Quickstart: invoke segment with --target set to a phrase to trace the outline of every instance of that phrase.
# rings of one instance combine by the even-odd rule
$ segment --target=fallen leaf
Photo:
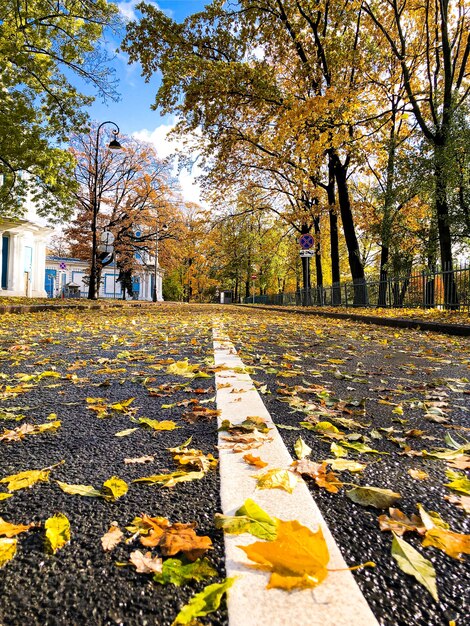
[[[14,557],[16,553],[17,543],[17,538],[0,538],[0,569],[9,561]]]
[[[143,464],[149,462],[153,462],[154,460],[154,456],[141,456],[143,457],[131,458],[125,458],[124,461],[125,464]]]
[[[277,534],[278,519],[272,517],[251,499],[247,499],[242,507],[237,510],[234,516],[228,516],[220,514],[215,514],[215,524],[216,528],[222,528],[227,534],[236,534],[249,533],[261,539],[271,541],[275,539]]]
[[[470,514],[470,496],[460,496],[453,494],[448,496],[444,496],[445,500],[455,505],[465,511],[466,514]]]
[[[392,531],[397,535],[401,536],[406,532],[416,531],[420,534],[424,534],[427,530],[423,524],[421,517],[414,514],[409,518],[400,510],[396,508],[389,508],[389,516],[385,515],[381,515],[378,519],[381,532],[382,531]]]
[[[450,557],[461,560],[460,558],[460,554],[470,554],[470,535],[457,533],[451,531],[440,527],[436,527],[427,531],[422,543],[423,547],[432,546],[444,552]]]
[[[130,428],[118,432],[116,433],[115,434],[116,437],[122,437],[127,436],[138,430],[138,428]]]
[[[206,476],[206,472],[202,471],[192,472],[177,471],[172,473],[153,475],[133,480],[132,482],[141,482],[160,483],[166,487],[172,487],[178,483],[201,479]]]
[[[0,493],[0,501],[7,499],[14,496],[13,495],[13,494],[4,493]]]
[[[4,520],[0,516],[0,535],[4,535],[8,538],[11,538],[17,535],[27,531],[31,528],[35,527],[34,523],[26,525],[22,524],[15,524],[9,523]]]
[[[137,573],[160,573],[162,570],[162,560],[158,557],[152,557],[150,550],[144,554],[140,550],[136,550],[131,553],[129,559],[130,563],[136,567]]]
[[[199,536],[195,533],[193,524],[185,524],[176,522],[164,530],[158,544],[164,556],[173,556],[180,552],[190,561],[194,561],[203,555],[207,550],[212,548],[212,540],[207,536]],[[140,542],[144,545],[148,545],[143,537]]]
[[[239,546],[246,554],[250,560],[255,562],[259,568],[270,571],[271,575],[267,588],[279,588],[289,590],[299,588],[312,588],[322,582],[327,576],[326,566],[329,560],[329,552],[321,528],[315,532],[295,521],[283,521],[279,520],[276,540],[269,542],[256,542],[247,546]]]
[[[182,608],[170,626],[193,624],[195,618],[205,616],[215,611],[219,608],[222,599],[235,580],[235,578],[227,578],[221,583],[217,583],[207,586],[200,592],[191,598],[188,604]]]
[[[332,493],[337,493],[342,486],[342,482],[337,477],[334,473],[328,470],[326,461],[320,464],[313,462],[307,459],[303,459],[300,461],[295,461],[290,465],[296,473],[302,475],[307,475],[314,479],[318,487],[323,488]]]
[[[69,542],[71,537],[70,530],[70,524],[68,519],[63,513],[59,513],[54,516],[47,519],[44,525],[46,532],[46,548],[53,553],[64,546]]]
[[[199,582],[218,575],[217,569],[216,571],[207,559],[198,559],[192,563],[183,563],[180,559],[170,558],[163,561],[162,571],[153,577],[154,582],[162,584],[173,584],[179,586],[194,580]]]
[[[302,438],[303,437],[299,437],[296,441],[294,445],[294,450],[296,455],[299,460],[301,460],[308,456],[309,456],[312,451],[312,449],[306,444]]]
[[[347,459],[341,458],[335,459],[327,459],[323,461],[325,463],[329,465],[333,471],[345,471],[356,472],[363,471],[367,466],[367,464]]]
[[[379,509],[383,509],[391,507],[397,500],[401,498],[400,494],[387,489],[378,488],[370,486],[363,486],[359,487],[355,487],[346,492],[347,497],[354,502],[362,506],[372,506]]]
[[[250,454],[246,454],[243,456],[243,460],[250,465],[257,467],[262,468],[266,467],[269,464],[265,462],[259,457],[254,456]]]
[[[124,535],[116,522],[113,522],[108,531],[101,538],[102,547],[106,551],[110,551],[113,549],[121,542]]]
[[[287,470],[281,469],[273,469],[261,474],[253,476],[257,480],[257,489],[282,489],[292,494],[297,484],[297,479],[293,473]]]
[[[48,482],[50,470],[29,470],[5,477],[0,480],[0,483],[8,483],[7,487],[9,491],[15,491],[31,487],[38,482]]]
[[[86,497],[102,497],[103,494],[92,486],[86,485],[82,485],[68,484],[60,481],[56,481],[61,490],[71,495],[78,495]]]
[[[392,543],[392,550],[391,554],[396,561],[401,570],[412,576],[428,590],[436,602],[439,601],[436,583],[436,572],[431,562],[425,558],[409,544],[399,537],[394,535]]]
[[[144,417],[142,417],[137,420],[140,424],[147,426],[152,429],[158,431],[170,431],[175,429],[180,428],[174,421],[168,420],[164,420],[160,421]]]
[[[102,492],[103,497],[108,501],[114,502],[126,494],[128,490],[128,486],[126,482],[118,477],[114,476],[109,479],[103,483]]]
[[[409,468],[408,473],[413,479],[418,480],[425,480],[429,478],[429,474],[426,472],[422,470],[416,469],[410,469]]]

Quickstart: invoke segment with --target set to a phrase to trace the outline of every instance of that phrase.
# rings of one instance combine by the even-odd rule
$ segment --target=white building
[[[70,291],[78,290],[81,298],[86,298],[88,294],[88,286],[83,278],[89,273],[89,263],[83,260],[67,257],[47,256],[46,260],[45,271],[43,275],[44,284],[48,297],[67,297]],[[138,300],[152,301],[153,287],[155,280],[155,269],[142,264],[139,272],[133,278],[133,290],[134,298]],[[114,262],[103,268],[98,298],[122,299],[121,284],[117,281],[118,271]],[[156,276],[157,294],[157,301],[162,301],[162,281],[163,271],[158,267]],[[126,298],[130,297],[126,293]]]
[[[28,199],[26,203],[26,212],[24,217],[20,219],[9,219],[0,217],[0,296],[14,296],[43,297],[47,296],[44,286],[44,280],[46,253],[46,242],[53,230],[45,225],[45,220],[38,217],[32,202]]]

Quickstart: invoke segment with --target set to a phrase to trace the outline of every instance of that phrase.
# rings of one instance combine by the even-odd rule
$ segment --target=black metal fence
[[[274,305],[309,306],[327,306],[405,308],[437,308],[470,311],[470,265],[462,265],[456,268],[443,270],[437,267],[433,270],[421,270],[401,276],[369,276],[364,281],[339,283],[325,287],[313,287],[307,290],[301,289],[294,293],[281,293],[269,295],[253,295],[243,299],[243,303],[257,303]]]

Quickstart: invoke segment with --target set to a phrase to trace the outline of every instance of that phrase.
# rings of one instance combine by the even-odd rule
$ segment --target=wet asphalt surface
[[[413,450],[446,447],[445,434],[468,439],[470,344],[468,340],[415,331],[389,329],[301,316],[223,308],[169,305],[146,309],[7,315],[0,317],[0,412],[13,408],[27,416],[22,422],[0,421],[0,429],[45,422],[49,413],[56,413],[63,425],[57,432],[29,436],[18,442],[0,442],[0,477],[65,461],[51,472],[50,481],[14,493],[14,497],[0,501],[0,517],[13,523],[43,522],[57,511],[66,514],[71,523],[72,541],[54,555],[44,553],[44,530],[39,527],[19,536],[17,555],[0,570],[0,625],[170,625],[182,606],[207,584],[224,579],[223,536],[213,525],[213,513],[220,511],[218,473],[211,470],[203,479],[170,487],[132,483],[132,479],[177,469],[167,450],[193,436],[191,446],[216,455],[217,432],[214,418],[187,422],[188,406],[161,407],[190,400],[210,400],[214,395],[214,378],[183,379],[166,373],[167,361],[186,358],[210,373],[212,350],[211,319],[221,316],[253,378],[265,393],[261,395],[276,423],[302,430],[278,429],[291,454],[299,434],[312,449],[311,460],[331,458],[331,441],[298,425],[308,417],[304,405],[329,397],[332,409],[342,408],[341,416],[361,422],[362,428],[341,428],[345,433],[359,433],[363,442],[390,455],[349,454],[348,458],[368,463],[362,474],[340,473],[342,481],[391,489],[403,495],[397,506],[411,516],[419,501],[426,510],[437,511],[455,532],[469,533],[468,520],[463,511],[443,498],[453,493],[446,486],[446,461],[403,455],[401,438]],[[468,592],[470,578],[468,561],[458,561],[433,548],[423,548],[414,532],[403,536],[436,567],[439,604],[414,579],[401,571],[390,554],[391,533],[380,531],[376,518],[384,512],[352,503],[345,495],[346,487],[336,494],[321,490],[307,478],[307,482],[349,565],[373,560],[378,566],[354,574],[380,624],[384,626],[447,626],[453,618],[458,626],[469,625]],[[172,522],[198,522],[197,534],[210,536],[215,547],[207,555],[220,577],[180,587],[154,584],[151,576],[114,564],[126,561],[139,542],[119,545],[113,552],[103,552],[100,539],[114,520],[122,529],[141,513],[166,517]],[[53,480],[98,487],[114,474],[128,482],[130,491],[115,503],[63,493]],[[86,404],[89,398],[103,397],[108,403],[135,398],[128,413],[116,412],[101,420]],[[115,433],[136,426],[131,417],[175,420],[179,430],[155,432],[140,427],[127,437],[115,437]],[[448,424],[440,424],[425,418],[421,402],[439,402]],[[54,370],[62,376],[21,385],[19,375]],[[222,626],[228,624],[225,607],[200,621],[205,625]],[[153,463],[124,465],[124,458],[154,455]],[[409,468],[426,470],[428,480],[414,480],[407,472]],[[322,397],[294,390],[298,386],[323,388]],[[423,431],[422,435],[404,436],[412,429]],[[392,413],[399,404],[404,413]],[[203,406],[215,409],[213,400]],[[394,427],[393,433],[378,429]]]
[[[179,484],[172,488],[130,482],[134,479],[177,469],[166,448],[177,446],[193,435],[191,446],[217,455],[216,421],[185,422],[183,418],[188,406],[160,409],[161,405],[196,399],[205,400],[214,397],[214,377],[190,380],[185,389],[174,387],[189,380],[165,373],[165,360],[188,358],[190,363],[201,363],[212,354],[212,335],[206,319],[189,318],[174,311],[170,314],[145,314],[138,311],[73,313],[44,313],[0,317],[0,410],[17,406],[27,417],[22,422],[0,421],[0,431],[26,423],[43,424],[50,413],[56,413],[63,426],[55,433],[30,436],[19,442],[0,442],[0,477],[26,470],[41,469],[65,460],[64,464],[51,471],[49,483],[39,483],[0,502],[0,517],[12,523],[43,522],[58,511],[68,516],[71,527],[71,542],[51,556],[44,552],[44,529],[37,528],[19,536],[17,555],[0,570],[0,625],[5,626],[35,626],[169,625],[183,605],[206,585],[224,579],[223,534],[214,528],[213,513],[220,509],[218,473],[212,470],[201,480]],[[138,574],[133,567],[118,567],[114,563],[128,561],[130,552],[143,547],[136,541],[104,553],[100,539],[115,520],[123,531],[140,514],[166,517],[172,522],[197,522],[197,534],[210,536],[215,547],[207,555],[220,577],[180,587],[153,583],[151,574]],[[132,416],[113,411],[111,417],[99,419],[87,406],[86,397],[101,397],[110,403],[134,397],[135,417],[175,420],[178,430],[157,432],[140,427],[127,437],[115,437],[115,433],[139,425],[130,421]],[[130,491],[115,503],[63,493],[54,481],[99,486],[114,474],[128,482]],[[46,377],[15,397],[6,387],[16,387],[18,374],[49,371],[53,368],[63,376],[59,379]],[[223,609],[206,618],[205,624],[226,625],[227,619]],[[124,459],[152,455],[155,462],[144,464],[124,464]],[[163,391],[156,389],[164,383],[170,388]],[[199,394],[188,392],[187,388],[198,388]],[[202,406],[215,409],[214,401]],[[0,490],[6,493],[6,485],[0,485]]]
[[[302,412],[302,403],[315,403],[322,408],[322,389],[327,392],[330,408],[345,407],[339,417],[352,419],[368,427],[346,428],[337,423],[342,432],[362,434],[357,440],[389,455],[359,454],[349,451],[348,458],[369,464],[361,473],[340,472],[336,474],[344,482],[390,489],[402,495],[396,506],[409,516],[418,512],[415,505],[420,502],[427,511],[437,511],[454,532],[469,533],[470,527],[464,511],[443,499],[453,493],[443,485],[449,481],[445,474],[446,461],[405,455],[400,444],[414,450],[448,448],[444,438],[448,432],[456,439],[469,439],[470,428],[470,340],[410,330],[390,329],[371,325],[293,315],[270,315],[260,312],[246,316],[235,331],[232,323],[230,333],[245,364],[254,367],[252,377],[265,392],[262,397],[275,423],[296,428],[314,410]],[[353,573],[379,622],[382,626],[447,626],[452,619],[459,626],[470,625],[470,570],[467,556],[459,561],[434,548],[422,548],[417,533],[406,533],[403,538],[431,562],[436,569],[439,603],[435,602],[425,588],[399,569],[391,554],[392,533],[380,531],[377,517],[385,512],[355,504],[346,497],[347,486],[335,494],[317,487],[312,479],[305,479],[349,566],[370,561],[377,563],[374,569],[366,568]],[[330,449],[331,443],[342,443],[305,429],[290,430],[280,427],[279,432],[294,459],[294,444],[299,436],[312,448],[311,459],[318,462],[334,456]],[[424,418],[426,412],[418,402],[438,402],[448,421],[443,425]],[[319,394],[292,393],[298,385],[305,387],[320,386]],[[410,469],[421,469],[430,476],[425,480],[415,480],[406,472]],[[398,404],[404,413],[393,413]],[[394,429],[392,434],[379,428]]]

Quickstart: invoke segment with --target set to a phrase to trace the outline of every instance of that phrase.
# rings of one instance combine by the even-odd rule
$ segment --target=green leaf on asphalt
[[[60,513],[47,519],[44,526],[46,531],[46,546],[48,550],[54,553],[65,545],[70,541],[71,534],[70,533],[70,524],[68,519],[64,514]]]
[[[392,545],[392,556],[396,561],[401,570],[410,575],[415,577],[420,583],[426,587],[436,602],[439,602],[436,583],[436,572],[431,562],[425,558],[409,544],[399,537],[394,534]]]
[[[48,482],[50,470],[29,470],[5,477],[0,480],[0,483],[7,483],[7,487],[9,491],[14,491],[24,489],[32,486],[38,482]]]
[[[158,421],[158,420],[142,417],[136,420],[137,422],[150,428],[154,430],[161,431],[170,431],[175,429],[180,428],[174,421],[168,420]]]
[[[17,538],[0,538],[0,569],[9,561],[15,556],[16,552],[17,542]]]
[[[199,593],[192,597],[188,604],[182,608],[176,617],[171,626],[176,626],[180,624],[185,625],[189,624],[197,617],[205,616],[215,611],[219,608],[222,599],[235,580],[235,577],[225,579],[224,582],[212,584],[206,587]]]
[[[163,584],[169,583],[180,586],[190,581],[195,580],[199,582],[218,575],[217,569],[216,571],[207,559],[198,559],[194,562],[190,563],[183,563],[180,559],[172,558],[164,560],[161,573],[155,573],[153,580],[158,583]]]
[[[312,451],[312,449],[306,444],[302,438],[303,437],[299,437],[296,441],[294,445],[294,450],[296,455],[299,460],[301,460],[306,457],[309,456]]]
[[[88,497],[102,497],[103,494],[92,486],[86,485],[72,484],[68,484],[60,481],[56,481],[61,490],[68,494],[73,495],[78,495]]]
[[[400,494],[387,489],[378,488],[370,486],[363,486],[361,487],[356,487],[346,492],[347,497],[354,502],[362,506],[372,506],[379,509],[383,509],[391,507],[401,498]]]
[[[288,425],[280,424],[276,423],[276,427],[279,428],[287,430],[301,430],[301,428],[299,427]]]
[[[228,516],[220,514],[215,514],[215,524],[216,528],[222,528],[226,533],[235,534],[249,533],[258,538],[270,541],[274,540],[277,535],[278,520],[272,517],[267,513],[252,500],[248,498],[242,507],[237,510],[234,516]]]
[[[315,425],[314,430],[318,432],[333,433],[337,434],[340,433],[339,429],[330,422],[328,421],[322,421],[320,422],[319,422]]]
[[[129,435],[138,430],[138,428],[130,428],[118,432],[116,433],[115,434],[116,437],[124,437]]]
[[[118,477],[114,476],[109,479],[103,483],[102,494],[105,499],[113,502],[126,494],[128,490],[128,486],[126,482]]]

